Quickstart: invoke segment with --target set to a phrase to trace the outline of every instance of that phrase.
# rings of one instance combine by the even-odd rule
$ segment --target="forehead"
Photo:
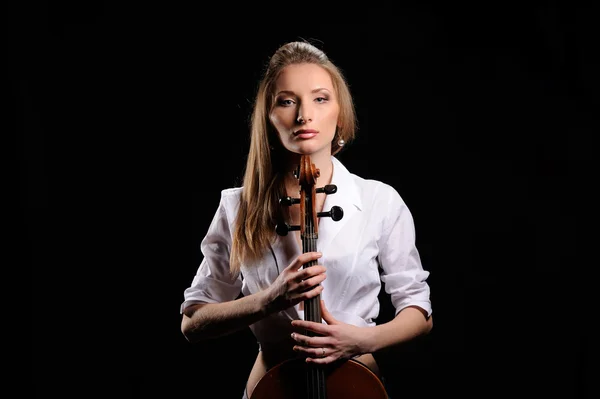
[[[276,81],[275,87],[277,92],[285,90],[286,91],[301,92],[324,88],[332,92],[334,88],[330,74],[325,69],[318,65],[314,64],[293,64],[285,67],[281,72]]]

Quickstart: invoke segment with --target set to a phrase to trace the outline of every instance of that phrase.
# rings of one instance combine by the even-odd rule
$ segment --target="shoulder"
[[[229,187],[231,188],[226,188],[221,190],[221,200],[224,201],[239,201],[243,188],[241,187]]]
[[[339,183],[347,196],[360,208],[365,207],[385,207],[389,209],[390,206],[397,208],[401,208],[405,205],[404,201],[395,187],[383,181],[371,178],[366,178],[349,171],[338,159],[334,158],[334,171],[336,183]]]
[[[221,189],[218,208],[218,213],[224,216],[228,219],[233,220],[235,214],[236,214],[239,207],[241,197],[242,189],[241,187],[233,187],[229,188]]]
[[[398,191],[391,185],[385,182],[375,179],[369,178],[365,178],[355,175],[354,176],[355,182],[361,189],[363,196],[368,196],[372,197],[381,201],[391,201],[396,202],[398,201],[403,202],[403,201]]]
[[[405,206],[405,202],[396,188],[390,184],[383,181],[371,178],[365,178],[352,173],[351,172],[352,179],[360,194],[363,204],[371,204],[374,206],[388,206],[393,205],[397,207]]]

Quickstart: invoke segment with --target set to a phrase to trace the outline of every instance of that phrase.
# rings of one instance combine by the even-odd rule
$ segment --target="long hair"
[[[341,139],[348,143],[354,139],[357,122],[354,105],[348,85],[340,69],[334,65],[323,51],[308,42],[290,42],[278,48],[271,58],[259,83],[250,120],[250,146],[244,173],[241,200],[235,224],[231,254],[231,272],[235,274],[240,270],[241,264],[261,258],[270,245],[276,238],[275,228],[276,224],[289,219],[289,211],[278,204],[280,198],[286,195],[284,177],[285,151],[279,142],[276,130],[271,123],[269,116],[273,106],[275,97],[274,89],[275,83],[281,72],[287,65],[309,63],[319,65],[330,74],[340,107],[337,131],[331,146],[331,152],[335,155],[342,149],[337,142]]]

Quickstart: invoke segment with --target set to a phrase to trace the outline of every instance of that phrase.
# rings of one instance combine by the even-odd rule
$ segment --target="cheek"
[[[288,124],[286,120],[285,116],[282,115],[278,113],[272,113],[270,116],[271,123],[272,123],[274,127],[279,131],[277,132],[281,132],[282,128],[284,130],[288,128],[287,126]]]
[[[270,121],[275,127],[279,125],[279,120],[278,116],[272,113],[272,114],[269,115],[269,119]]]
[[[326,114],[325,120],[328,126],[333,126],[335,130],[337,126],[339,121],[339,111],[337,110],[332,110]]]
[[[269,117],[271,124],[275,130],[276,136],[282,145],[287,139],[289,128],[286,124],[285,119],[278,115],[273,114]]]
[[[340,110],[339,104],[334,104],[333,106],[328,108],[325,116],[328,121],[334,121],[336,124],[339,118]]]
[[[339,116],[339,112],[337,111],[332,111],[328,116],[328,120],[330,123],[337,124],[337,123]]]

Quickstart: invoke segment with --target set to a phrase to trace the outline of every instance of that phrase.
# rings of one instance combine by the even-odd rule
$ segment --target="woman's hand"
[[[344,323],[337,321],[329,312],[326,308],[324,303],[321,299],[322,318],[327,324],[301,320],[293,320],[292,323],[297,332],[292,333],[292,337],[298,344],[294,346],[294,350],[307,355],[306,361],[318,364],[326,364],[334,362],[341,359],[349,359],[355,356],[369,352],[364,343],[366,340],[365,334],[370,331],[367,329]],[[318,335],[313,337],[304,334],[307,329]]]
[[[326,268],[321,265],[315,265],[299,270],[304,264],[318,259],[323,255],[319,252],[307,252],[298,256],[289,266],[284,269],[273,283],[267,290],[267,301],[268,313],[284,310],[306,300],[314,297],[322,293],[323,287],[319,284],[326,279]]]

